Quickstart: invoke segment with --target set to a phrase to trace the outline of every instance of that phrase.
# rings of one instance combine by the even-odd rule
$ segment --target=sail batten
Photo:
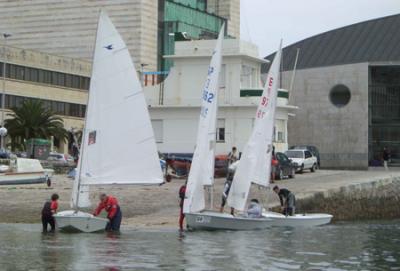
[[[273,135],[274,127],[275,113],[277,98],[277,93],[280,63],[281,59],[281,44],[270,69],[265,85],[256,113],[254,128],[248,141],[244,148],[241,158],[235,173],[228,197],[228,205],[239,210],[244,210],[251,184],[254,183],[263,186],[269,186],[270,177]]]
[[[222,44],[224,37],[224,25],[223,25],[218,37],[215,49],[213,52],[209,68],[208,67],[207,77],[202,94],[202,99],[196,145],[189,174],[183,211],[186,213],[197,212],[205,209],[204,189],[204,185],[212,185],[214,181],[214,173],[216,130],[216,122],[218,107],[218,91],[219,76],[222,60]]]
[[[138,78],[134,63],[124,42],[106,13],[102,11],[99,20],[93,61],[87,112],[81,150],[83,150],[79,162],[77,176],[80,176],[80,186],[108,184],[158,184],[164,182],[150,118],[142,87]]]

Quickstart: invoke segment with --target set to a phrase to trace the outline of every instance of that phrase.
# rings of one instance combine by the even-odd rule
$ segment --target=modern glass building
[[[159,0],[159,7],[158,47],[159,56],[158,54],[159,71],[169,71],[173,61],[163,58],[164,55],[174,55],[174,42],[177,41],[187,39],[215,39],[218,35],[219,30],[226,19],[211,13],[207,12],[207,0]]]
[[[369,161],[379,160],[382,154],[382,150],[385,146],[392,154],[392,165],[396,165],[400,166],[400,65],[381,66],[369,66]]]

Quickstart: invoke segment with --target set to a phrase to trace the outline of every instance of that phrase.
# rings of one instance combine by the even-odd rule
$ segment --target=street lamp
[[[141,84],[143,88],[144,86],[144,67],[149,65],[150,64],[142,63],[140,64],[141,68]]]
[[[1,101],[2,117],[1,127],[0,129],[1,145],[1,149],[3,152],[4,148],[4,143],[5,137],[7,134],[7,130],[4,126],[5,118],[4,113],[5,115],[5,93],[6,73],[6,54],[7,38],[13,36],[9,33],[3,33],[2,35],[4,39],[3,56],[3,85]]]

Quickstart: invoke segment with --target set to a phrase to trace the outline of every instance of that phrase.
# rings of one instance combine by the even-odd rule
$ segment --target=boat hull
[[[79,211],[69,210],[67,211],[63,211],[56,214],[54,216],[57,226],[61,231],[68,232],[83,232],[88,233],[95,232],[104,231],[108,221],[107,219],[96,217],[91,214]]]
[[[291,227],[307,227],[318,226],[330,223],[333,216],[329,214],[297,214],[293,216],[286,216],[282,214],[274,212],[263,212],[263,216],[267,217],[271,221],[268,223],[272,226]]]
[[[52,174],[50,173],[44,172],[40,172],[36,173],[34,172],[32,173],[14,173],[0,174],[0,185],[12,185],[29,184],[46,183],[50,178]]]
[[[189,230],[258,230],[267,228],[269,225],[270,219],[265,217],[259,218],[252,218],[241,216],[233,216],[229,214],[214,212],[206,211],[199,213],[193,213],[185,214],[186,218],[187,226]]]

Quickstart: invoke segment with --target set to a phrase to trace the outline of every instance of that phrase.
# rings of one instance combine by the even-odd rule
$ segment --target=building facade
[[[317,146],[321,154],[321,167],[338,168],[365,169],[372,166],[381,164],[383,151],[386,146],[391,153],[391,165],[400,165],[400,35],[400,14],[359,23],[317,35],[284,48],[283,53],[283,87],[289,87],[292,80],[294,63],[296,58],[296,52],[300,50],[291,101],[299,107],[297,114],[289,124],[288,128],[291,144],[307,144]],[[266,58],[272,59],[273,55]]]
[[[218,1],[196,0],[106,0],[102,1],[84,0],[70,0],[66,1],[50,0],[33,1],[27,0],[10,1],[6,0],[0,0],[0,28],[1,32],[13,33],[8,42],[12,46],[73,58],[91,60],[93,52],[98,17],[100,9],[106,10],[115,25],[126,43],[139,71],[141,64],[145,64],[148,71],[156,71],[164,68],[169,70],[169,65],[165,64],[162,56],[173,52],[173,38],[168,33],[181,32],[187,32],[192,38],[213,38],[223,21],[228,21],[228,34],[239,38],[240,21],[240,0],[222,0]]]
[[[64,126],[68,131],[77,130],[82,130],[83,126],[83,119],[85,115],[88,90],[90,81],[91,63],[86,61],[56,56],[30,50],[21,49],[13,47],[3,47],[3,57],[5,52],[6,65],[4,81],[3,63],[4,57],[0,61],[0,72],[2,84],[5,88],[5,102],[6,114],[12,111],[8,110],[18,106],[25,100],[30,99],[38,99],[43,101],[45,106],[51,109],[62,117],[64,121]],[[73,139],[65,142],[55,140],[55,150],[62,152],[67,153]]]
[[[175,55],[165,56],[174,62],[169,75],[162,84],[144,87],[159,151],[166,153],[193,153],[196,142],[202,90],[206,79],[208,67],[215,44],[215,40],[193,40],[193,41],[176,42]],[[249,138],[253,127],[256,109],[263,89],[261,81],[261,64],[266,61],[258,58],[258,50],[255,45],[235,39],[225,39],[223,45],[223,56],[218,93],[219,109],[218,109],[216,154],[227,154],[234,145],[241,151]],[[287,149],[287,124],[289,115],[295,113],[296,107],[288,104],[288,92],[281,89],[278,94],[278,104],[275,125],[275,140],[274,145],[277,151],[283,151]]]

